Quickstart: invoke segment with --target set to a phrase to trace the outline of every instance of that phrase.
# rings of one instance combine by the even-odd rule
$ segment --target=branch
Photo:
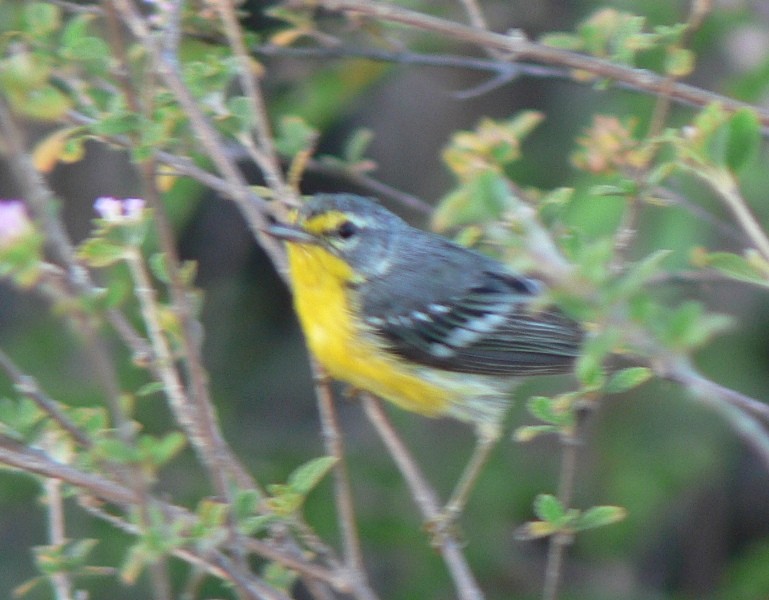
[[[720,195],[726,205],[732,212],[737,222],[761,254],[765,260],[769,261],[769,237],[758,222],[742,196],[734,176],[725,172],[721,176],[705,177],[706,182],[710,183]]]
[[[0,463],[16,468],[24,472],[63,482],[78,489],[80,493],[80,504],[87,511],[137,537],[142,531],[136,524],[128,522],[106,511],[102,503],[107,502],[124,507],[128,512],[143,501],[142,495],[129,487],[97,475],[86,473],[74,467],[54,460],[43,451],[28,447],[0,433]],[[353,588],[345,573],[332,571],[282,551],[270,543],[238,534],[234,542],[251,552],[268,560],[277,562],[304,576],[327,583],[342,594]],[[210,573],[228,580],[233,580],[230,571],[232,565],[226,566],[213,554],[206,554],[204,550],[184,546],[173,550],[173,554],[191,563],[202,567]],[[197,517],[186,509],[153,498],[153,505],[169,518],[193,524]],[[88,496],[98,499],[89,501]]]
[[[253,197],[245,179],[229,156],[219,134],[209,121],[185,84],[179,71],[177,62],[165,53],[152,35],[140,12],[131,0],[113,0],[133,35],[140,41],[154,62],[159,76],[174,95],[187,116],[191,127],[202,147],[229,186],[230,196],[236,203],[256,238],[278,268],[285,271],[286,261],[282,247],[278,241],[263,232],[268,225],[263,203],[255,204],[251,201]]]
[[[254,67],[245,45],[235,8],[231,0],[221,0],[215,4],[223,24],[224,30],[231,48],[240,65],[239,78],[254,119],[254,130],[257,143],[259,148],[255,149],[249,140],[244,140],[244,146],[248,149],[254,149],[253,156],[255,161],[260,168],[269,186],[280,200],[290,200],[285,196],[291,193],[286,185],[272,135],[265,104],[260,88],[254,74]]]
[[[63,498],[61,491],[61,480],[45,479],[44,489],[45,493],[44,501],[47,507],[48,515],[48,531],[49,543],[54,546],[62,546],[66,540]],[[72,600],[72,583],[67,572],[63,571],[52,574],[51,579],[57,600]]]
[[[687,359],[660,361],[654,369],[664,378],[678,383],[704,403],[722,414],[738,434],[759,456],[769,471],[769,434],[756,417],[759,417],[769,424],[769,405],[736,391],[718,384],[699,374]]]
[[[43,390],[35,378],[24,373],[2,349],[0,349],[0,367],[12,381],[18,392],[28,397],[78,443],[85,448],[91,448],[92,442],[88,435],[71,420],[60,407],[58,403]]]
[[[376,430],[400,470],[425,521],[429,523],[437,523],[442,517],[440,503],[435,493],[431,488],[411,455],[392,427],[379,401],[370,394],[364,393],[361,396],[366,416]],[[484,596],[463,554],[461,545],[449,528],[437,526],[434,532],[434,542],[443,559],[452,578],[460,600],[483,600]]]
[[[769,111],[728,97],[720,96],[693,86],[670,80],[647,70],[628,67],[605,60],[543,45],[529,40],[518,30],[508,34],[501,34],[443,19],[382,2],[371,2],[364,0],[289,0],[289,6],[295,7],[320,6],[328,10],[359,16],[361,15],[439,34],[486,49],[498,50],[509,54],[512,61],[528,60],[548,65],[556,65],[573,70],[592,74],[597,78],[613,80],[629,87],[655,95],[667,95],[677,102],[703,107],[713,102],[720,102],[726,110],[733,111],[746,107],[756,111],[763,126],[769,128]]]
[[[317,361],[313,360],[312,367],[315,383],[315,393],[318,403],[324,444],[327,454],[335,458],[334,473],[335,501],[344,547],[345,564],[353,580],[356,597],[365,600],[376,600],[377,598],[368,581],[362,555],[356,522],[353,497],[348,474],[341,431],[338,422],[334,402],[328,380]]]
[[[565,510],[569,510],[573,495],[576,476],[577,461],[580,447],[582,443],[582,428],[583,420],[581,412],[577,409],[576,420],[573,431],[568,434],[562,434],[560,439],[561,449],[561,463],[558,488],[558,499]],[[543,600],[557,600],[562,571],[563,558],[566,550],[573,540],[573,535],[560,532],[550,536],[548,543],[548,550],[545,571],[545,578],[542,596]]]

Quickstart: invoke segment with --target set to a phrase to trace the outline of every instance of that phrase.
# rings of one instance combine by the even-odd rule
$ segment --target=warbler
[[[502,418],[511,401],[511,390],[517,377],[569,372],[578,353],[583,333],[578,324],[553,307],[542,306],[543,281],[516,273],[500,262],[434,234],[413,227],[371,199],[349,194],[323,194],[312,197],[298,209],[292,222],[272,225],[267,232],[286,242],[294,303],[309,349],[332,377],[388,400],[406,410],[433,417],[448,416],[476,425],[479,444],[449,503],[452,511],[459,511],[494,441],[499,437]]]

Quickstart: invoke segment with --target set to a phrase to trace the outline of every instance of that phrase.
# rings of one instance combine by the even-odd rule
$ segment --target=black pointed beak
[[[264,230],[267,234],[284,241],[302,244],[317,244],[317,240],[314,236],[297,226],[283,223],[277,223],[269,226]]]

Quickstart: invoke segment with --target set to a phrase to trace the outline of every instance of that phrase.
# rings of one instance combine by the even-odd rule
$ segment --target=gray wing
[[[578,354],[583,333],[577,324],[555,308],[532,309],[532,302],[542,292],[542,284],[535,279],[513,275],[502,270],[500,265],[481,255],[447,242],[440,259],[435,252],[430,262],[415,257],[407,264],[395,265],[399,273],[397,289],[372,282],[363,300],[367,323],[395,353],[417,363],[456,372],[509,376],[568,372]],[[410,266],[431,264],[429,271],[416,272]],[[458,272],[463,274],[460,282],[455,279]]]

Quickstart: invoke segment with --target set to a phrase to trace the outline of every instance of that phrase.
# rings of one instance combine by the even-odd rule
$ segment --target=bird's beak
[[[264,230],[267,234],[279,239],[289,242],[301,244],[317,244],[318,240],[312,235],[301,228],[295,225],[281,223],[277,223],[269,226]]]

